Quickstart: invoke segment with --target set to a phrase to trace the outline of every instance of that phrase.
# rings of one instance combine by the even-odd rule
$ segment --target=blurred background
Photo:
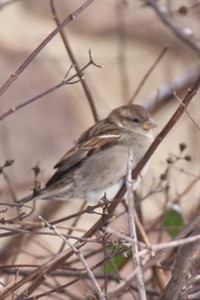
[[[145,5],[145,1],[100,1],[96,0],[65,27],[64,31],[80,68],[89,62],[89,49],[95,63],[102,68],[91,65],[84,71],[84,77],[94,101],[100,119],[104,118],[113,108],[128,103],[151,66],[167,45],[168,49],[145,82],[134,101],[144,105],[148,104],[158,125],[155,131],[155,136],[162,129],[179,105],[179,102],[174,95],[157,107],[160,92],[164,85],[171,86],[179,78],[189,78],[177,93],[182,100],[191,79],[190,74],[197,74],[200,69],[198,51],[179,39],[159,18],[152,7]],[[4,169],[11,185],[18,199],[29,194],[34,186],[34,174],[32,169],[38,162],[41,170],[39,178],[43,186],[53,172],[53,167],[63,154],[72,147],[82,132],[94,123],[94,118],[80,82],[74,84],[66,85],[28,105],[3,119],[0,124],[1,150],[1,167],[8,160],[14,160],[13,165]],[[6,1],[0,0],[0,54],[1,74],[0,81],[1,87],[41,42],[56,28],[49,1],[43,0]],[[21,103],[30,99],[60,83],[69,71],[68,77],[75,73],[74,69],[69,70],[72,65],[60,35],[58,33],[32,61],[1,97],[1,114]],[[199,176],[199,161],[200,138],[198,128],[186,113],[185,113],[163,141],[152,157],[150,169],[144,179],[141,192],[144,196],[168,166],[166,160],[171,154],[179,155],[179,145],[182,141],[187,145],[186,154],[191,155],[192,161],[180,160],[171,174],[171,186],[170,191],[171,199],[178,197],[193,180]],[[161,9],[168,9],[174,22],[188,37],[199,45],[200,33],[200,7],[195,0],[157,1]],[[186,220],[199,206],[200,186],[198,179],[180,203]],[[156,194],[144,201],[144,216],[146,223],[159,216],[166,199]],[[85,1],[57,0],[55,5],[59,19],[63,20],[81,6]],[[67,202],[54,211],[51,220],[79,210],[81,203]],[[12,202],[12,197],[6,179],[0,176],[0,196],[2,202]],[[200,120],[199,93],[188,106],[188,111],[198,124]],[[80,227],[86,229],[95,221],[96,215],[82,220]],[[36,203],[37,207],[43,207],[46,203]],[[14,209],[8,214],[15,215]],[[57,249],[57,245],[50,246]]]

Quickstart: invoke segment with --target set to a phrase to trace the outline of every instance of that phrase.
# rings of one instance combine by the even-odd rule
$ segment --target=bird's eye
[[[137,118],[134,118],[133,121],[135,123],[139,123],[141,121]]]

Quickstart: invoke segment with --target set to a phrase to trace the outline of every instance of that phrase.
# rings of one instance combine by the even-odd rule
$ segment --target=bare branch
[[[84,71],[91,65],[93,65],[100,68],[101,66],[96,64],[93,59],[91,55],[91,51],[89,51],[89,62],[83,67],[79,71],[79,73],[76,72],[76,73],[69,78],[61,81],[60,83],[49,89],[32,98],[25,101],[20,104],[17,105],[12,107],[1,115],[0,116],[0,121],[1,121],[10,115],[21,109],[35,101],[49,94],[62,87],[66,85],[73,84],[74,84],[80,81],[80,79],[78,79],[78,81],[73,81],[77,76],[80,78],[80,73],[81,71],[83,77],[83,71]]]
[[[173,81],[161,87],[157,90],[152,93],[147,99],[144,99],[144,103],[146,108],[151,112],[154,112],[158,110],[160,106],[164,104],[168,101],[170,100],[174,100],[174,96],[172,92],[172,90],[177,90],[175,91],[179,93],[185,91],[196,79],[199,74],[199,67],[195,67],[190,70],[188,70],[178,77]]]
[[[145,300],[147,299],[145,289],[144,280],[141,268],[140,257],[139,259],[138,243],[136,231],[136,227],[134,218],[135,210],[133,192],[133,188],[132,171],[134,163],[133,158],[133,154],[131,150],[130,149],[128,160],[127,171],[126,184],[127,190],[128,210],[129,227],[131,240],[132,253],[134,265],[138,270],[136,274],[137,285],[138,289],[139,296],[141,300]]]
[[[122,281],[120,282],[116,288],[110,289],[108,296],[112,297],[118,295],[118,293],[125,289],[128,283],[133,282],[137,272],[137,269],[131,273]],[[172,242],[177,241],[185,237],[192,231],[197,228],[198,228],[200,221],[200,216],[197,216],[189,225],[185,227],[182,231]],[[167,248],[169,247],[165,248],[159,252],[148,261],[143,267],[143,272],[151,267],[158,262],[161,257],[164,258],[167,253],[168,255],[171,251],[171,248]],[[111,230],[109,229],[111,228],[107,229],[110,233],[114,234],[113,230]],[[120,238],[121,233],[115,233],[116,236],[117,234]],[[127,237],[127,240],[131,238],[129,237]],[[194,242],[194,240],[189,240],[192,242]],[[195,239],[195,243],[197,240],[198,239]],[[185,240],[183,242],[185,245]],[[123,234],[121,237],[123,238]],[[142,249],[141,254],[143,251]],[[170,300],[173,299],[172,297]]]
[[[99,120],[98,116],[93,98],[87,82],[86,80],[82,78],[82,72],[80,67],[75,57],[73,52],[66,34],[63,29],[60,29],[60,34],[66,50],[75,69],[79,78],[89,104],[95,121],[96,122]],[[60,23],[57,11],[56,12],[55,2],[54,0],[50,0],[50,4],[53,16],[56,23],[58,27],[59,27],[61,23]]]
[[[127,33],[126,22],[125,23],[126,17],[126,13],[127,3],[124,1],[116,1],[116,6],[117,32],[118,52],[117,57],[118,61],[119,71],[121,90],[122,91],[121,95],[122,99],[128,99],[129,95],[129,85],[127,63],[126,59],[127,41],[128,41],[127,37]]]
[[[168,49],[168,47],[164,47],[159,55],[156,59],[155,61],[146,73],[142,80],[141,81],[138,87],[131,98],[129,102],[129,104],[133,103],[135,100],[144,84],[152,72],[158,64],[165,54]]]
[[[192,260],[195,255],[199,252],[200,246],[200,239],[196,240],[192,243],[184,245],[180,248],[177,259],[174,265],[173,271],[172,272],[172,276],[166,288],[162,294],[160,300],[172,300],[170,299],[176,300],[180,299],[182,293],[182,289],[183,287],[192,264]],[[199,238],[200,234],[200,227],[194,231],[193,235],[194,239],[198,235]]]
[[[196,234],[196,235],[183,238],[183,239],[174,240],[157,244],[146,245],[143,243],[137,241],[141,248],[144,248],[138,252],[140,257],[148,254],[151,251],[157,251],[168,248],[174,248],[188,244],[193,243],[197,241],[200,241],[200,234]],[[116,231],[109,227],[108,228],[104,227],[104,230],[108,233],[113,235],[122,240],[125,242],[129,243],[131,246],[134,242],[134,238],[126,235],[117,231]]]
[[[78,9],[71,14],[54,30],[45,38],[42,42],[28,57],[19,67],[15,72],[11,74],[10,78],[4,83],[0,90],[0,98],[3,94],[16,79],[18,79],[19,76],[33,60],[40,52],[59,31],[65,26],[69,23],[76,19],[76,17],[80,14],[91,4],[96,0],[86,0]]]
[[[52,225],[40,216],[39,215],[39,219],[43,221],[47,227],[51,230],[65,242],[72,250],[75,253],[82,263],[89,277],[94,285],[95,289],[100,300],[106,300],[105,296],[103,294],[97,281],[84,257],[82,253],[72,244],[57,230],[55,226]]]
[[[192,121],[198,129],[200,129],[200,125],[198,124],[197,123],[188,111],[186,108],[185,111],[188,116]],[[184,103],[183,105],[182,101],[178,96],[176,92],[177,91],[173,91],[173,93],[175,97],[184,108]]]
[[[187,31],[184,31],[172,18],[167,8],[168,7],[159,7],[158,2],[154,0],[144,0],[147,5],[153,8],[157,15],[168,28],[181,40],[188,46],[196,52],[198,53],[196,54],[200,54],[200,43],[195,42],[187,33]]]

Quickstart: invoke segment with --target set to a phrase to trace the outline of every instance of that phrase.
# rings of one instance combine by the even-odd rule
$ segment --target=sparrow
[[[73,148],[68,151],[57,163],[54,168],[57,169],[53,176],[47,181],[46,185],[34,199],[65,200],[80,199],[97,202],[104,197],[111,201],[125,181],[129,151],[131,150],[133,154],[133,169],[146,152],[153,140],[152,129],[157,126],[155,122],[151,117],[149,113],[143,106],[135,104],[121,106],[115,109],[104,119],[99,121],[82,134]]]

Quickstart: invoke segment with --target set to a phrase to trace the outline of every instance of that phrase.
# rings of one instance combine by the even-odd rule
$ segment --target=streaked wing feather
[[[55,168],[60,168],[58,169],[67,171],[66,170],[74,166],[79,163],[83,160],[88,156],[93,154],[103,148],[108,147],[112,144],[119,140],[119,135],[110,135],[104,136],[101,136],[93,138],[87,141],[78,147],[79,146],[77,146],[73,148],[64,155],[55,166]]]
[[[50,178],[46,185],[47,186],[51,185],[51,183],[55,183],[55,181],[59,180],[64,173],[67,172],[78,164],[82,162],[85,158],[105,148],[109,147],[114,144],[120,140],[120,135],[118,129],[114,128],[112,128],[111,124],[107,124],[110,126],[106,129],[106,127],[103,133],[101,129],[101,134],[95,136],[95,133],[94,129],[95,125],[88,131],[84,134],[86,139],[84,141],[83,136],[79,139],[79,140],[76,146],[67,152],[58,162],[54,167],[58,169],[57,170],[54,175]],[[93,133],[91,134],[90,130],[93,130]],[[98,133],[98,130],[95,132]]]

